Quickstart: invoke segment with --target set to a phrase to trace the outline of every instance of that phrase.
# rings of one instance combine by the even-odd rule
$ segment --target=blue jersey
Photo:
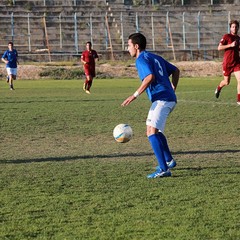
[[[8,50],[6,50],[2,56],[3,59],[7,59],[8,61],[8,63],[6,65],[7,68],[17,68],[17,61],[18,53],[14,48],[12,51]]]
[[[153,102],[157,100],[168,101],[173,101],[177,102],[177,99],[174,91],[171,84],[169,77],[176,69],[176,67],[175,66],[171,64],[163,58],[155,54],[146,51],[142,51],[136,60],[136,67],[138,71],[138,74],[141,80],[142,81],[150,74],[154,75],[155,79],[154,80],[146,90],[146,92],[150,101]]]

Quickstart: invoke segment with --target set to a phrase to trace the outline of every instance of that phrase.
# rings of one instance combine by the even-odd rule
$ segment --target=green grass
[[[217,101],[214,96],[214,90],[221,78],[181,78],[177,92],[179,103],[168,119],[165,134],[178,165],[172,172],[172,178],[148,180],[145,175],[155,170],[156,162],[145,134],[145,120],[150,104],[144,94],[125,109],[120,106],[121,102],[136,90],[140,81],[135,79],[95,80],[92,89],[92,95],[87,95],[82,90],[82,81],[72,80],[64,81],[52,80],[27,81],[19,80],[15,82],[16,91],[10,91],[3,80],[0,84],[0,239],[139,239],[185,239],[216,239],[233,240],[240,239],[239,206],[240,157],[239,142],[239,128],[240,107],[236,105],[236,82],[233,78],[231,85],[225,88]],[[133,127],[134,137],[130,142],[123,144],[116,143],[112,136],[113,128],[120,123],[128,123]]]

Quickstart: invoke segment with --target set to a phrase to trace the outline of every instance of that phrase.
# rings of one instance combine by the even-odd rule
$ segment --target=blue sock
[[[163,153],[165,158],[167,162],[170,162],[173,158],[169,149],[168,144],[166,138],[162,132],[159,132],[158,134],[158,138],[159,136],[161,143],[162,141],[163,149]]]
[[[166,162],[163,151],[163,145],[160,138],[159,139],[158,134],[153,134],[152,136],[151,134],[148,138],[154,152],[157,159],[158,163],[160,167],[164,172],[167,171],[168,167],[166,163]]]

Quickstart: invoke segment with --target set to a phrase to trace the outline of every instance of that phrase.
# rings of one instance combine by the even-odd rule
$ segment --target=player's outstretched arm
[[[142,83],[138,89],[133,95],[128,97],[121,105],[122,106],[126,106],[128,105],[134,100],[143,92],[146,90],[146,89],[151,83],[154,79],[154,75],[151,74],[147,76],[142,82]]]
[[[179,81],[180,71],[177,67],[176,69],[172,74],[172,85],[175,92],[176,89]]]
[[[136,99],[137,98],[133,95],[131,96],[130,96],[125,100],[124,101],[121,105],[121,106],[125,106],[129,105],[132,101]]]

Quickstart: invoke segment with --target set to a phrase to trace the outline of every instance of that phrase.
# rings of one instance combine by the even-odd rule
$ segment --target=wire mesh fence
[[[25,56],[27,60],[40,61],[43,55],[49,60],[72,56],[79,56],[85,48],[85,43],[90,40],[93,44],[93,47],[100,53],[109,57],[124,54],[127,50],[127,40],[129,35],[134,32],[140,32],[147,36],[148,43],[147,48],[151,51],[166,52],[175,59],[184,58],[193,60],[194,58],[211,59],[218,57],[216,51],[218,43],[223,35],[229,31],[229,20],[238,18],[238,12],[222,11],[212,12],[190,11],[186,12],[160,11],[149,12],[141,11],[120,11],[112,13],[99,11],[85,14],[81,12],[62,12],[58,14],[50,13],[43,13],[38,15],[28,12],[0,14],[0,26],[1,30],[0,39],[0,49],[2,53],[6,49],[8,41],[13,41],[20,55]]]

